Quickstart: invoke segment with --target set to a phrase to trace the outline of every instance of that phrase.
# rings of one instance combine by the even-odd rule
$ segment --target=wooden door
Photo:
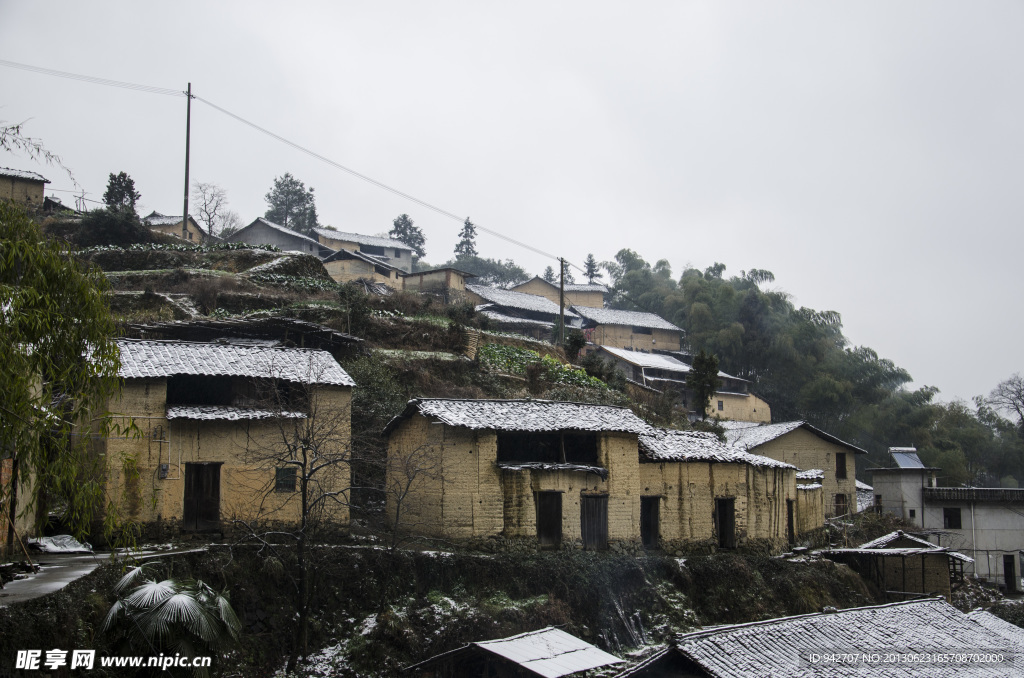
[[[1007,594],[1008,593],[1016,592],[1018,587],[1015,564],[1015,556],[1011,555],[1003,555],[1003,561],[1004,577]]]
[[[660,497],[641,497],[641,506],[640,521],[641,537],[643,546],[650,549],[657,548],[659,544],[660,534]]]
[[[722,499],[716,499],[716,510],[715,514],[719,543],[719,548],[735,548],[736,544],[735,523],[735,511],[733,498],[724,498]]]
[[[188,531],[212,531],[220,529],[219,513],[220,463],[186,463],[185,468],[184,507],[182,529]]]
[[[581,499],[581,529],[584,548],[590,550],[601,550],[607,548],[608,522],[608,496],[599,496],[583,495]]]
[[[539,546],[544,547],[555,548],[560,545],[562,534],[562,494],[558,492],[538,492],[536,496],[537,500],[537,531]]]

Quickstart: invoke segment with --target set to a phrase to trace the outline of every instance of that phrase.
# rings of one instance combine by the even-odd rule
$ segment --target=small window
[[[847,479],[847,462],[846,453],[836,453],[836,479]]]
[[[943,508],[943,521],[944,529],[962,529],[961,512],[961,508]]]
[[[909,517],[912,519],[916,517],[916,510],[914,509],[910,509],[909,512]]]
[[[295,492],[296,488],[296,470],[294,467],[276,468],[275,492]]]
[[[723,411],[724,409],[724,403],[721,399],[717,403],[717,407],[718,411]]]

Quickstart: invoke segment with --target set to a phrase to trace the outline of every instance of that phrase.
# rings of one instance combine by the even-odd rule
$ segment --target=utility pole
[[[182,238],[186,241],[188,238],[187,226],[189,203],[189,165],[190,143],[190,121],[191,101],[192,97],[191,92],[191,84],[189,81],[186,93],[187,97],[186,139],[185,160],[184,191],[184,199],[182,221]]]
[[[565,262],[564,258],[559,257],[560,267],[560,317],[559,340],[559,345],[564,345],[565,341],[564,321],[565,315],[565,298],[564,294],[565,280]]]

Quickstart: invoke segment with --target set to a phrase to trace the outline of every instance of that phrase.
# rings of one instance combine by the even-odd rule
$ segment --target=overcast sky
[[[937,385],[944,400],[981,395],[1024,365],[1021,352],[1024,167],[1024,2],[824,2],[298,3],[41,3],[0,1],[0,59],[110,79],[183,90],[190,81],[195,94],[337,162],[477,223],[581,264],[588,252],[605,261],[627,246],[653,262],[668,259],[677,278],[685,267],[726,263],[727,275],[754,268],[770,269],[796,305],[841,312],[847,337],[910,370],[916,385]],[[127,171],[141,192],[140,212],[182,213],[185,99],[88,84],[0,67],[0,121],[17,122],[61,156],[91,199],[100,200],[110,172]],[[321,223],[363,233],[384,233],[396,215],[407,212],[426,233],[427,260],[437,264],[450,258],[460,224],[300,153],[196,101],[192,109],[191,177],[221,185],[245,224],[264,213],[271,181],[286,171],[315,189]],[[482,256],[511,258],[536,274],[552,261],[482,233],[477,240]],[[3,153],[0,165],[37,171],[51,179],[53,190],[74,188],[59,170]]]

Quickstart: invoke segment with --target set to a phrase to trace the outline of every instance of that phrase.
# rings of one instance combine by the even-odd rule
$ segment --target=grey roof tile
[[[573,310],[585,319],[600,325],[614,325],[631,326],[683,332],[680,328],[653,313],[600,308],[595,308],[573,305]]]
[[[628,409],[611,406],[539,400],[467,400],[423,398],[410,400],[404,412],[390,422],[385,429],[385,433],[392,431],[400,421],[418,413],[449,425],[478,430],[491,430],[541,432],[569,430],[622,432],[639,434],[649,432],[652,428]]]
[[[257,420],[277,418],[307,418],[306,414],[302,412],[278,411],[252,408],[198,405],[200,406],[167,406],[166,419],[215,420]]]
[[[10,168],[0,167],[0,176],[33,181],[38,181],[46,183],[50,183],[50,181],[38,173]]]
[[[170,341],[154,341],[118,339],[121,356],[120,378],[156,378],[180,375],[234,376],[256,378],[277,378],[295,382],[355,386],[355,382],[327,351],[306,349],[244,346],[229,344]]]
[[[506,290],[480,285],[466,284],[466,289],[478,295],[487,301],[497,306],[554,315],[558,316],[560,312],[559,305],[541,296]],[[567,318],[578,318],[567,306],[564,313]]]
[[[707,432],[674,430],[658,428],[640,436],[640,446],[642,457],[651,462],[683,461],[727,463],[740,463],[763,467],[796,469],[792,465],[763,456],[750,454],[744,450],[721,442],[715,434]]]
[[[742,428],[726,428],[725,435],[729,443],[750,450],[776,439],[797,429],[802,428],[825,440],[844,447],[857,454],[866,454],[866,451],[827,433],[803,421],[792,421],[772,424],[765,424]]]
[[[414,250],[405,243],[395,239],[377,236],[373,236],[322,228],[312,229],[317,235],[332,239],[348,242],[353,242],[362,245],[399,249],[412,252]]]

